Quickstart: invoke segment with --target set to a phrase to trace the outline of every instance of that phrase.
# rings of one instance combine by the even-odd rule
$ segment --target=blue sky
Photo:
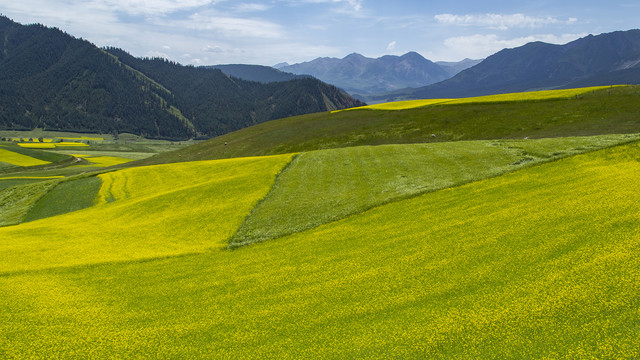
[[[269,0],[265,1],[201,0],[0,0],[0,13],[24,24],[37,23],[59,28],[77,37],[81,37],[101,46],[117,46],[137,56],[160,56],[185,64],[204,65],[237,63],[271,65],[282,62],[297,63],[323,56],[343,57],[355,51],[371,58],[387,54],[400,55],[410,51],[416,51],[431,60],[457,61],[466,58],[484,58],[504,48],[516,47],[531,41],[540,41],[562,44],[586,35],[639,28],[640,0],[522,1],[467,0],[461,1],[369,0]]]

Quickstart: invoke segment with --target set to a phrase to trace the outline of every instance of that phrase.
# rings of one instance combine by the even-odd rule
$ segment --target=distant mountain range
[[[355,96],[377,94],[412,87],[420,87],[447,79],[461,71],[478,63],[480,61],[466,59],[462,62],[452,63],[442,62],[436,64],[413,51],[401,56],[395,56],[389,55],[378,58],[368,58],[356,53],[351,54],[341,59],[324,57],[307,62],[292,65],[286,64],[277,65],[279,70],[295,74],[307,74],[326,82],[337,86]]]
[[[101,49],[86,41],[75,38],[57,29],[38,25],[24,26],[0,15],[0,72],[0,129],[27,130],[38,128],[53,130],[111,133],[127,132],[152,138],[180,139],[216,136],[269,120],[303,114],[363,105],[337,88],[310,77],[291,79],[287,81],[262,84],[229,77],[219,70],[201,67],[185,66],[162,59],[135,58],[122,50],[114,48]]]
[[[463,97],[532,90],[618,84],[640,84],[640,30],[621,31],[582,38],[564,45],[535,42],[516,48],[503,50],[482,61],[469,59],[456,63],[434,63],[413,52],[400,56],[384,56],[374,60],[355,53],[342,59],[320,58],[309,62],[291,65],[281,64],[279,69],[250,65],[226,65],[211,67],[185,66],[159,58],[137,58],[118,48],[101,48],[56,29],[38,25],[24,26],[0,15],[0,85],[0,129],[29,130],[37,127],[52,130],[106,133],[131,133],[153,138],[181,139],[216,136],[269,120],[303,114],[365,105],[357,97],[371,103],[410,99]],[[340,89],[351,92],[351,97]]]
[[[523,46],[511,49],[505,49],[489,57],[480,63],[459,73],[450,79],[428,86],[369,97],[369,101],[378,102],[408,99],[433,98],[464,97],[533,90],[619,84],[640,84],[640,29],[602,34],[597,36],[590,35],[564,45],[556,45],[540,42],[529,43]]]

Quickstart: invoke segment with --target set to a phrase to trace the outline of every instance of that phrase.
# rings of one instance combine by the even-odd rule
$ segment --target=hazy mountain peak
[[[418,87],[444,80],[450,77],[451,73],[438,65],[426,59],[417,52],[409,52],[401,56],[387,55],[376,59],[366,57],[357,53],[351,53],[342,59],[330,58],[319,58],[308,62],[281,67],[280,70],[297,74],[305,74],[313,76],[342,88],[353,94],[372,94],[396,90],[409,87]]]
[[[490,56],[479,64],[460,73],[448,80],[404,93],[403,98],[427,98],[475,96],[511,92],[568,87],[640,83],[640,72],[637,67],[640,62],[640,30],[629,30],[595,35],[590,35],[562,45],[539,42],[532,42],[516,48],[502,50]]]

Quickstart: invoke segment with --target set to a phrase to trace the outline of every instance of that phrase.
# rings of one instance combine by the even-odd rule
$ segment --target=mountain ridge
[[[451,78],[435,84],[377,97],[376,101],[390,101],[398,99],[415,99],[480,96],[502,93],[583,86],[627,84],[640,84],[640,76],[632,69],[640,68],[640,30],[619,31],[597,35],[590,35],[562,45],[550,44],[542,42],[532,42],[516,48],[502,50],[488,57],[480,63],[463,71]],[[629,70],[625,73],[618,72]]]
[[[279,70],[297,74],[307,74],[337,86],[355,96],[362,95],[369,95],[412,87],[418,87],[438,82],[449,78],[459,70],[475,64],[474,60],[457,63],[446,63],[440,65],[425,58],[416,52],[409,52],[401,56],[387,55],[377,58],[369,58],[357,53],[352,53],[342,58],[322,57],[306,62],[290,65],[278,66]]]
[[[219,70],[188,66],[157,58],[135,58],[123,50],[115,48],[99,48],[86,40],[78,39],[56,28],[50,28],[39,24],[22,25],[0,15],[0,36],[5,39],[0,44],[0,129],[13,130],[30,130],[36,127],[51,130],[117,134],[125,132],[152,138],[179,139],[216,136],[265,121],[306,113],[363,105],[333,86],[308,78],[265,84],[230,78]]]
[[[298,75],[282,71],[274,67],[259,65],[237,64],[221,64],[217,65],[204,66],[207,68],[218,69],[227,75],[249,81],[254,81],[263,83],[280,82],[310,77],[309,75]]]

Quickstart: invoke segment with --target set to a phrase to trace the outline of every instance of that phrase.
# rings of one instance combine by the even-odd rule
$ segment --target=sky
[[[0,0],[0,13],[22,24],[38,23],[51,27],[56,27],[76,37],[90,41],[100,47],[111,46],[118,47],[138,57],[163,57],[186,65],[245,64],[273,65],[284,62],[291,64],[313,60],[318,57],[343,57],[354,52],[374,58],[386,55],[401,55],[413,50],[433,61],[459,61],[465,58],[479,59],[484,58],[504,48],[512,48],[534,41],[563,44],[587,35],[640,28],[640,0],[567,0],[563,1],[477,0],[443,1],[391,0],[111,0]]]

